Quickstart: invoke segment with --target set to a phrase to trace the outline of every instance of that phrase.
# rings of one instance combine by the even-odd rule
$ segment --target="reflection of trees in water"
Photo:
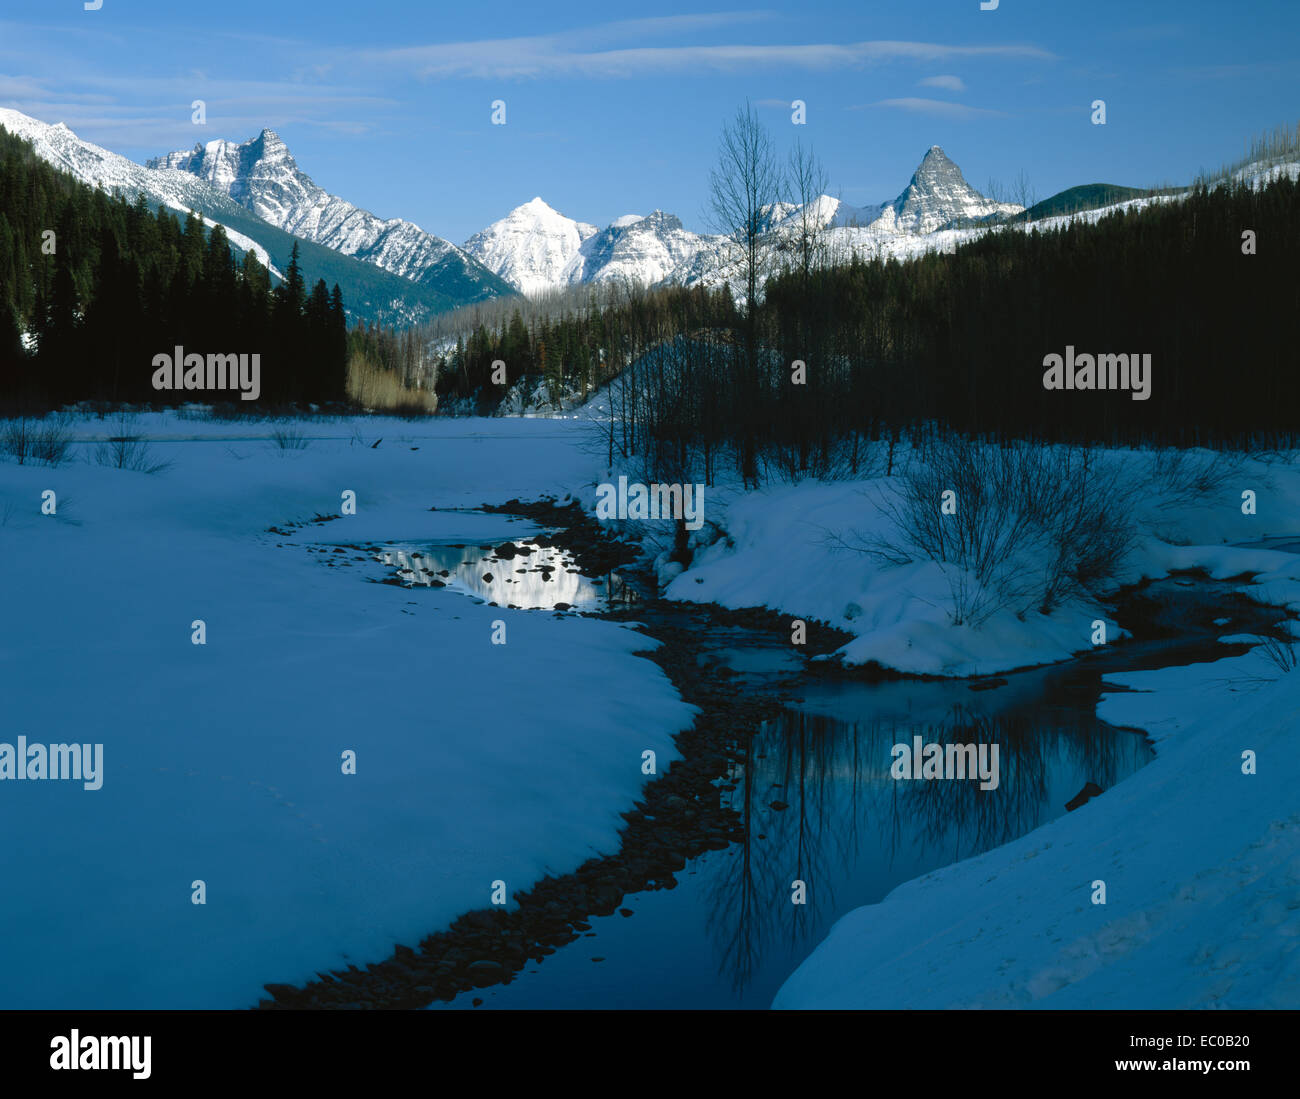
[[[764,935],[753,926],[761,917],[760,889],[755,879],[756,872],[753,847],[755,832],[754,820],[755,746],[760,740],[761,734],[750,739],[746,747],[745,760],[730,777],[738,779],[739,798],[736,807],[741,815],[744,838],[737,851],[729,847],[720,871],[713,879],[710,894],[711,929],[721,961],[720,972],[732,974],[733,988],[744,988],[757,962]]]
[[[831,871],[841,853],[842,837],[826,823],[838,797],[847,796],[850,810],[842,821],[852,842],[856,842],[860,800],[866,784],[858,780],[862,751],[852,727],[825,716],[789,711],[779,721],[764,723],[762,731],[748,742],[739,771],[736,807],[742,816],[744,837],[739,850],[726,859],[711,883],[712,926],[723,972],[730,973],[734,989],[744,988],[758,964],[764,945],[785,927],[792,943],[800,942],[817,923],[816,913],[833,900]],[[791,901],[795,880],[806,883],[806,905],[796,905]],[[837,773],[838,758],[847,752],[853,772],[847,778]],[[758,839],[757,811],[766,810],[762,817],[763,840]],[[780,811],[767,809],[777,799],[788,806]]]
[[[898,782],[903,789],[902,811],[910,816],[918,843],[930,842],[937,845],[950,830],[953,843],[952,860],[970,856],[1014,838],[1033,828],[1038,822],[1048,791],[1048,776],[1057,745],[1055,737],[1043,737],[1027,718],[991,718],[985,715],[971,715],[955,708],[952,720],[943,726],[924,726],[918,732],[927,743],[999,745],[999,784],[996,789],[981,790],[979,780]]]
[[[1138,763],[1140,747],[1132,737],[1097,722],[1061,726],[1029,713],[992,717],[955,706],[945,723],[924,725],[850,724],[819,714],[787,710],[778,721],[769,723],[745,746],[743,763],[736,767],[734,805],[742,817],[745,839],[724,858],[710,885],[712,929],[722,971],[730,975],[734,989],[746,987],[760,963],[764,950],[781,936],[794,945],[806,939],[836,908],[836,872],[857,862],[863,843],[875,843],[891,865],[902,852],[930,847],[945,852],[945,862],[966,858],[1009,841],[1036,827],[1046,813],[1052,775],[1065,764],[1106,789]],[[894,780],[889,775],[894,743],[910,743],[918,734],[925,743],[999,745],[999,786],[981,791],[978,780]],[[807,883],[805,906],[790,903],[795,879]],[[781,812],[767,808],[776,799],[789,806]]]

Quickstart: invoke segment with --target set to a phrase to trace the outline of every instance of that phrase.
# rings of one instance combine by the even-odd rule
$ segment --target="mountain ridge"
[[[268,223],[287,232],[374,265],[410,281],[429,285],[465,299],[467,303],[513,291],[510,287],[462,249],[403,218],[382,218],[318,186],[298,165],[290,150],[276,132],[266,127],[256,136],[240,143],[217,139],[146,161],[146,168],[185,173],[203,180]]]
[[[268,223],[218,189],[188,173],[150,168],[78,137],[65,123],[47,123],[9,108],[0,108],[0,127],[31,143],[36,154],[53,166],[108,193],[119,193],[131,198],[142,193],[152,209],[163,206],[181,215],[193,210],[210,223],[223,225],[237,252],[253,251],[278,279],[288,265],[293,246],[298,244],[304,277],[313,282],[319,278],[342,289],[350,318],[406,326],[471,302],[436,285],[432,280],[423,285],[294,235]],[[513,292],[503,282],[501,293]]]
[[[625,279],[651,285],[670,281],[688,285],[727,278],[724,266],[715,261],[727,251],[724,237],[687,230],[677,216],[658,209],[648,216],[626,215],[574,242],[572,226],[590,226],[559,214],[538,196],[467,239],[463,248],[525,295],[552,288]],[[813,200],[812,221],[820,228],[849,230],[853,248],[874,248],[951,229],[1002,221],[1022,212],[1022,207],[989,199],[968,184],[958,167],[938,145],[929,147],[907,185],[893,201],[876,206],[854,207],[825,194]],[[776,235],[797,230],[799,205],[780,201],[767,208],[763,229]]]

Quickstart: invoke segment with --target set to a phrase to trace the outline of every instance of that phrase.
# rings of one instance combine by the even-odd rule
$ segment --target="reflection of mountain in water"
[[[1146,763],[1154,754],[1143,737],[1096,720],[1105,674],[1201,663],[1234,654],[1224,634],[1268,634],[1279,613],[1240,594],[1238,582],[1180,575],[1123,592],[1115,614],[1136,636],[1122,645],[1101,645],[1075,659],[977,681],[900,679],[875,682],[831,674],[792,652],[786,635],[718,623],[694,605],[649,603],[636,611],[652,635],[666,628],[690,633],[698,662],[734,692],[784,698],[787,709],[753,735],[736,735],[732,763],[719,790],[741,817],[744,840],[690,859],[664,886],[624,898],[625,911],[589,919],[592,931],[522,978],[487,993],[491,1006],[511,1008],[767,1009],[782,984],[847,911],[878,902],[901,885],[1023,835],[1066,812],[1065,806],[1089,781],[1107,791]],[[998,743],[1000,780],[997,790],[980,791],[978,781],[897,781],[891,778],[892,746],[915,736],[928,743]],[[1108,792],[1077,810],[1107,815]],[[791,904],[795,881],[806,883],[806,904]],[[916,927],[921,950],[929,929]],[[471,1007],[470,992],[456,1006]]]
[[[418,547],[395,547],[381,552],[380,560],[396,568],[398,577],[407,585],[433,587],[444,586],[501,606],[525,609],[559,609],[597,610],[631,600],[633,595],[616,572],[592,579],[578,572],[573,557],[561,548],[514,541],[514,556],[502,557],[496,552],[503,547],[459,545],[437,545]]]

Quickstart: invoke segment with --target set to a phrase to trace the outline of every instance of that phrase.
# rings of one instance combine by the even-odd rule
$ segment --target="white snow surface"
[[[278,450],[268,423],[197,422],[168,413],[140,415],[132,425],[172,467],[154,476],[92,464],[93,441],[75,445],[73,460],[55,469],[0,461],[0,569],[7,578],[0,666],[7,688],[4,742],[104,744],[104,787],[90,792],[74,781],[5,781],[0,788],[0,827],[9,838],[0,921],[0,965],[7,1008],[241,1008],[256,1003],[266,982],[306,982],[319,970],[380,960],[490,899],[493,880],[504,879],[512,896],[546,874],[570,871],[592,854],[616,850],[620,816],[642,787],[641,751],[655,749],[661,766],[676,756],[672,738],[693,716],[655,663],[633,654],[654,644],[631,629],[595,619],[481,606],[448,590],[413,590],[365,581],[388,574],[381,564],[307,550],[313,544],[444,539],[492,544],[534,532],[503,517],[446,511],[588,483],[595,477],[579,424],[539,420],[357,421],[305,423],[306,450]],[[357,492],[358,514],[277,536],[267,527],[338,512],[343,489]],[[83,441],[121,433],[114,419],[75,422]],[[57,515],[40,514],[43,490],[57,492]],[[494,620],[507,623],[507,645],[489,644]],[[357,774],[341,773],[341,752],[357,752]],[[207,645],[191,644],[193,620],[205,620]],[[190,903],[194,881],[206,882],[207,904]]]
[[[775,1008],[1295,1008],[1300,1002],[1300,761],[1293,734],[1300,721],[1300,670],[1284,672],[1258,647],[1243,656],[1205,664],[1107,676],[1117,692],[1105,694],[1097,712],[1104,721],[1145,731],[1157,748],[1154,762],[1077,810],[1005,846],[906,883],[878,903],[847,913],[778,992]],[[668,593],[737,605],[759,602],[809,616],[838,610],[831,622],[860,635],[841,652],[847,659],[865,654],[909,670],[953,674],[994,671],[1079,650],[1089,610],[1074,607],[1075,639],[1062,622],[992,620],[979,632],[944,624],[926,604],[943,597],[912,566],[890,570],[892,586],[867,563],[830,553],[823,534],[845,527],[851,487],[831,485],[739,496],[710,514],[730,535],[669,585]],[[1230,544],[1296,534],[1300,480],[1293,461],[1250,461],[1196,502],[1162,500],[1153,486],[1141,524],[1150,532],[1116,580],[1131,581],[1199,567],[1216,579],[1241,579],[1240,590],[1254,600],[1300,614],[1300,554]],[[1255,516],[1240,513],[1241,487],[1256,487],[1266,504]],[[1242,773],[1243,751],[1257,755],[1258,774]],[[1091,903],[1095,881],[1106,882],[1107,904]],[[1120,453],[1142,477],[1144,454]],[[801,561],[806,588],[787,572]],[[861,605],[851,619],[841,606],[850,599]]]
[[[1284,673],[1256,651],[1216,663],[1110,676],[1107,680],[1134,693],[1106,694],[1097,712],[1107,722],[1144,729],[1156,744],[1155,761],[1075,811],[1005,846],[906,883],[875,905],[858,908],[840,919],[820,946],[781,987],[774,1008],[1294,1009],[1300,1002],[1300,816],[1295,794],[1300,776],[1293,734],[1300,721],[1300,671]],[[1257,753],[1258,774],[1242,773],[1245,751]],[[1106,904],[1091,901],[1098,881],[1106,883]]]
[[[596,226],[576,221],[557,212],[538,196],[465,241],[464,250],[523,293],[532,294],[559,285],[566,277],[566,271],[577,256],[583,243],[598,232]]]
[[[979,625],[953,625],[952,569],[927,560],[893,567],[843,546],[881,537],[897,541],[882,504],[900,490],[897,477],[865,480],[771,486],[744,494],[725,484],[709,488],[705,497],[706,536],[714,540],[698,548],[690,567],[665,590],[670,598],[740,607],[763,606],[798,617],[819,619],[855,636],[833,656],[851,666],[872,662],[907,673],[970,677],[1058,661],[1090,648],[1094,620],[1105,620],[1112,639],[1123,630],[1099,605],[1079,600],[1063,602],[1050,616],[1004,606]],[[1262,601],[1300,607],[1300,594],[1274,573],[1289,557],[1275,551],[1232,548],[1224,544],[1290,532],[1285,524],[1300,511],[1300,475],[1290,468],[1249,461],[1201,507],[1174,507],[1153,488],[1137,515],[1138,529],[1152,532],[1138,541],[1115,581],[1122,584],[1167,575],[1170,570],[1203,567],[1219,578],[1259,572],[1250,591]],[[1142,483],[1150,478],[1151,452],[1110,452],[1106,460],[1127,463],[1127,477]],[[1268,511],[1251,517],[1241,514],[1239,487],[1268,484]],[[1209,452],[1192,452],[1196,460],[1213,461]]]

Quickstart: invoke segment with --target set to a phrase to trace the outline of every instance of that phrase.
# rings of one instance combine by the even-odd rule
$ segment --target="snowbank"
[[[724,487],[708,489],[704,517],[726,535],[697,550],[690,567],[673,579],[664,592],[670,598],[740,607],[765,606],[796,618],[816,618],[855,636],[832,657],[852,666],[872,662],[907,673],[960,677],[984,675],[1062,660],[1091,648],[1095,620],[1106,621],[1108,642],[1124,636],[1124,622],[1114,622],[1100,605],[1080,598],[1064,602],[1049,615],[1006,606],[976,625],[955,622],[951,582],[955,570],[924,560],[896,566],[845,546],[876,537],[891,538],[892,527],[877,503],[896,489],[893,480],[878,479],[828,483],[806,482],[745,493]],[[1201,497],[1190,502],[1165,499],[1155,486],[1136,502],[1135,528],[1143,533],[1113,580],[1115,586],[1168,575],[1169,571],[1202,568],[1217,578],[1257,573],[1245,587],[1256,600],[1300,609],[1300,586],[1294,581],[1294,556],[1272,550],[1235,548],[1226,544],[1293,532],[1300,509],[1300,473],[1286,465],[1252,461]],[[1113,452],[1107,459],[1131,467],[1130,478],[1139,485],[1149,481],[1150,452]],[[1257,513],[1243,514],[1241,492],[1247,488],[1257,493]]]
[[[1284,674],[1257,651],[1217,663],[1108,677],[1133,692],[1106,695],[1098,713],[1108,722],[1145,729],[1157,744],[1157,758],[1141,771],[1075,811],[1003,847],[907,883],[876,904],[846,915],[776,995],[776,1008],[1294,1008],[1300,1001],[1300,815],[1295,794],[1300,778],[1293,733],[1300,721],[1300,670]],[[1255,752],[1258,774],[1243,774],[1246,751]],[[1106,904],[1092,903],[1096,881],[1105,882]]]

